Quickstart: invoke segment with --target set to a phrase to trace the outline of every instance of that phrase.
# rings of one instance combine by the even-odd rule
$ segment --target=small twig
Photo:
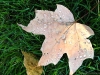
[[[75,22],[79,21],[80,19],[84,18],[90,12],[88,12],[84,15],[78,19]],[[93,9],[96,8],[97,5],[98,5],[98,7],[99,7],[99,0],[98,0],[98,3],[90,11],[92,11]],[[99,9],[99,8],[98,8]],[[99,11],[99,10],[98,10]]]

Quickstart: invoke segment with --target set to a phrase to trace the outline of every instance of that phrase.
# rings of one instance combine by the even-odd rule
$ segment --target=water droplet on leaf
[[[86,57],[86,55],[82,56],[85,57]]]
[[[47,24],[44,24],[44,28],[47,28]]]
[[[65,40],[64,42],[66,45],[67,41],[67,40]]]
[[[61,40],[65,40],[66,38],[65,34],[63,34],[61,38],[63,39]]]
[[[82,56],[79,57],[82,58]]]

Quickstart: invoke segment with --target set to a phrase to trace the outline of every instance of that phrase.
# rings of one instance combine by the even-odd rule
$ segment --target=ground
[[[69,8],[73,14],[75,18],[76,21],[77,19],[79,23],[85,24],[89,26],[94,30],[95,34],[90,40],[91,40],[94,50],[94,59],[89,59],[85,60],[80,68],[76,71],[74,75],[100,75],[100,7],[99,0],[47,0],[49,1],[45,0],[0,0],[0,75],[26,75],[26,72],[25,68],[23,64],[23,56],[21,52],[21,50],[33,53],[38,57],[38,60],[41,56],[41,52],[40,49],[43,42],[45,38],[43,35],[35,35],[24,31],[16,24],[19,23],[20,23],[24,25],[27,25],[31,19],[32,20],[35,16],[35,9],[42,10],[49,10],[54,11],[56,8],[56,4],[61,4]],[[53,66],[55,65],[51,64],[45,67],[43,67],[46,75],[68,75],[69,71],[68,63],[68,59],[65,53],[57,65]],[[83,15],[88,14],[85,16]],[[81,17],[84,16],[83,18]],[[94,10],[91,10],[92,9]]]

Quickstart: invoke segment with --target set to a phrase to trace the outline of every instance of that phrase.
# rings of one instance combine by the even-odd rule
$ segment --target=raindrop
[[[62,12],[60,11],[59,11],[60,13]]]
[[[32,30],[33,34],[35,31],[36,30]]]
[[[75,58],[80,58],[78,56]]]
[[[49,23],[52,24],[52,23],[53,22]]]
[[[90,54],[89,57],[91,56]]]
[[[86,47],[85,49],[84,47],[84,51],[87,51]]]
[[[60,41],[55,41],[58,43],[60,43]]]
[[[86,55],[82,56],[85,57],[86,57]]]
[[[46,14],[44,14],[44,17],[46,17]]]
[[[67,40],[65,40],[64,42],[66,45],[67,41]]]
[[[90,44],[90,42],[87,38],[87,43]]]
[[[82,36],[86,35],[82,33]]]
[[[48,63],[48,59],[45,63],[45,65],[48,65],[49,61]]]
[[[62,49],[58,49],[61,51],[62,51]]]
[[[93,50],[92,46],[91,48],[90,46],[90,50]]]
[[[54,40],[58,43],[59,43],[61,42],[56,39]]]
[[[47,62],[48,64],[49,60],[47,60]]]
[[[65,18],[65,16],[63,15],[61,16]]]
[[[47,26],[48,25],[44,24],[44,28],[47,28]]]
[[[73,39],[72,35],[70,38]]]
[[[62,17],[63,16],[59,16],[61,20]]]
[[[70,42],[69,40],[69,44],[72,44],[71,40]]]
[[[39,29],[37,26],[37,31]]]
[[[53,12],[50,12],[51,15],[53,15]]]
[[[41,23],[40,19],[39,21],[38,19],[38,23]]]
[[[65,34],[62,35],[62,40],[65,40],[66,38]]]
[[[58,52],[57,55],[58,56],[61,54]]]
[[[79,57],[82,58],[82,56]]]
[[[43,29],[42,27],[41,30]]]
[[[54,16],[50,16],[53,18],[54,18]]]
[[[57,21],[56,17],[55,19],[54,17],[54,21]]]
[[[81,51],[84,49],[80,48]]]
[[[61,22],[63,21],[59,19],[58,21]]]
[[[59,15],[54,15],[57,17]]]
[[[49,26],[51,23],[48,23]]]
[[[56,34],[59,34],[59,31],[56,31]]]
[[[61,58],[61,54],[59,52],[57,55],[57,59],[60,59]]]

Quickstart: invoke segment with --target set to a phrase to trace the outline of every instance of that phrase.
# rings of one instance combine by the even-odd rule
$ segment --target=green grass
[[[100,75],[100,8],[100,4],[97,5],[95,9],[91,11],[92,8],[97,4],[98,0],[49,0],[51,1],[47,0],[0,0],[0,75],[26,75],[26,71],[24,66],[23,63],[23,56],[21,52],[21,50],[34,53],[39,59],[41,57],[41,53],[40,49],[44,39],[44,36],[39,36],[28,33],[24,31],[19,27],[18,28],[17,23],[22,23],[20,24],[26,25],[30,22],[29,21],[35,17],[35,13],[34,11],[35,9],[44,10],[49,10],[54,11],[56,8],[56,4],[61,4],[67,7],[71,10],[74,15],[75,19],[76,20],[80,18],[85,14],[88,12],[90,12],[86,16],[78,21],[79,22],[85,24],[89,26],[94,30],[95,34],[96,35],[91,38],[91,41],[94,49],[95,55],[93,61],[92,59],[88,59],[84,61],[81,67],[76,71],[74,75]],[[65,53],[57,65],[55,65],[55,66],[51,64],[45,67],[44,68],[45,75],[68,75],[69,71],[68,63],[68,59]]]

